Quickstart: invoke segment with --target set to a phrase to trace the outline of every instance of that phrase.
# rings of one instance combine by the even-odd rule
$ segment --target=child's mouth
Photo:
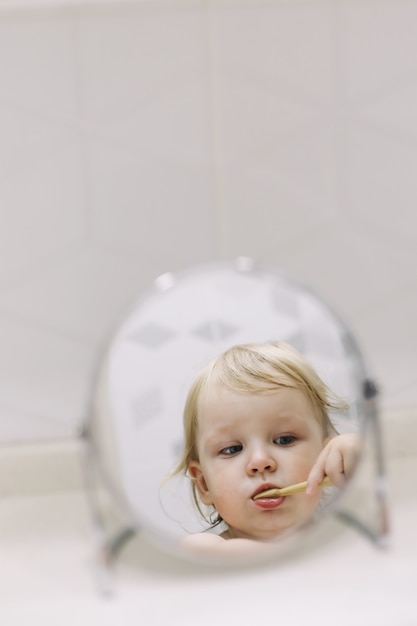
[[[273,487],[275,488],[267,488],[260,491],[254,495],[252,499],[254,500],[265,499],[276,499],[277,497],[281,497],[281,491],[283,491],[279,488]]]
[[[266,491],[261,492],[252,498],[255,505],[263,509],[269,510],[278,508],[285,500],[285,496],[280,496],[270,495],[266,496]],[[271,492],[276,490],[267,490]]]
[[[266,510],[270,510],[278,508],[284,501],[285,499],[281,493],[281,489],[275,485],[270,483],[265,483],[257,489],[252,497],[252,500],[257,507]]]
[[[253,496],[253,500],[286,496],[291,495],[298,493],[304,492],[307,487],[307,481],[302,482],[294,484],[286,487],[280,488],[267,488],[257,493]],[[321,482],[317,485],[320,487],[328,486],[332,484],[331,479],[326,475]]]

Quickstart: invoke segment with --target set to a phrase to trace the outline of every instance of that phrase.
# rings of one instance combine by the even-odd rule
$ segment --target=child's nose
[[[277,465],[275,460],[273,456],[264,450],[258,450],[252,454],[249,460],[247,468],[248,468],[248,473],[252,475],[259,473],[268,472],[272,472],[276,470]]]

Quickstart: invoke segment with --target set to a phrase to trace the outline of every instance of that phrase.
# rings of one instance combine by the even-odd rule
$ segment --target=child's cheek
[[[298,506],[303,515],[304,516],[308,516],[316,511],[318,505],[321,498],[320,492],[319,492],[313,496],[309,496],[304,493],[293,496],[299,498]]]

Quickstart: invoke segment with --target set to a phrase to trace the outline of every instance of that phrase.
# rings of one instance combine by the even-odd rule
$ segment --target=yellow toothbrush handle
[[[278,489],[272,489],[266,490],[256,495],[253,499],[258,499],[263,497],[284,496],[292,495],[298,493],[305,491],[307,486],[307,480],[290,486]],[[328,486],[332,484],[330,479],[326,476],[319,484],[320,487]]]

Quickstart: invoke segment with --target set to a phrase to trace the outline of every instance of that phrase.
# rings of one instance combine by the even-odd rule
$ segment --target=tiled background
[[[118,2],[8,2],[0,0],[0,24],[0,442],[74,437],[84,423],[97,356],[111,329],[138,292],[160,274],[200,262],[243,255],[280,266],[291,275],[313,286],[338,310],[356,334],[381,386],[383,407],[388,410],[417,405],[417,1],[291,0],[187,0]]]

